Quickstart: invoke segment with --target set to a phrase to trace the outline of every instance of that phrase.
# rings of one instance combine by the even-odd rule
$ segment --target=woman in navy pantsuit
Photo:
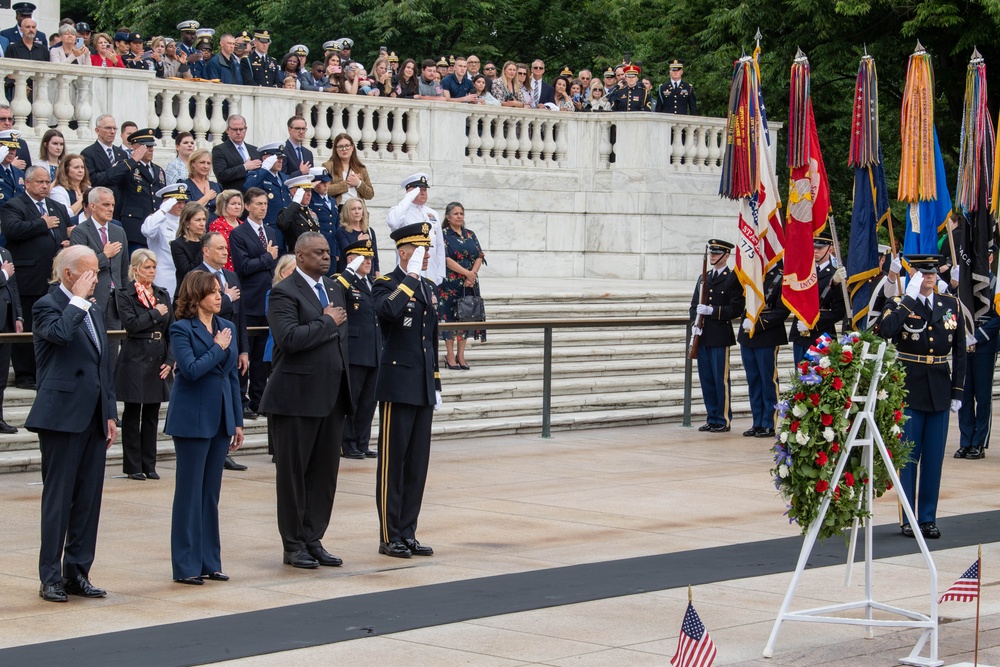
[[[221,306],[221,288],[214,275],[196,270],[185,276],[176,300],[175,321],[170,327],[170,342],[176,370],[167,413],[165,431],[173,436],[176,455],[176,476],[171,533],[171,551],[174,581],[200,586],[205,578],[224,581],[230,578],[221,572],[221,549],[218,514],[218,507],[224,461],[228,452],[239,448],[243,440],[243,424],[237,367],[236,330],[232,323],[217,316]]]

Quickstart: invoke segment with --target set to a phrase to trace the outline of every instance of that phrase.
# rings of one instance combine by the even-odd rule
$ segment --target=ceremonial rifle
[[[699,301],[700,305],[705,305],[707,296],[706,287],[708,260],[708,246],[706,245],[703,258],[703,266],[700,285],[700,296]],[[690,359],[697,359],[697,357],[700,334],[693,334],[688,355]],[[697,314],[693,328],[701,328],[703,321],[703,315]]]
[[[828,223],[830,227],[833,244],[835,258],[837,259],[838,269],[845,266],[842,260],[840,247],[834,217],[831,212],[828,216]],[[847,287],[846,280],[840,283],[842,294],[845,304],[845,318],[843,322],[845,332],[849,330],[853,317],[852,307]]]

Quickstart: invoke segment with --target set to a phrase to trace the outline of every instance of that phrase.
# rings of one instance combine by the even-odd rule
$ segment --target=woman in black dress
[[[193,269],[203,263],[203,258],[201,238],[206,232],[207,228],[208,212],[205,207],[194,201],[189,201],[181,211],[176,239],[170,242],[171,253],[174,263],[178,289],[185,275]]]
[[[118,357],[115,372],[116,397],[124,403],[121,424],[123,451],[123,471],[133,480],[160,479],[155,469],[157,428],[160,404],[169,399],[173,361],[169,352],[168,330],[172,319],[169,296],[166,290],[152,283],[156,274],[157,258],[151,250],[140,248],[133,252],[128,273],[130,281],[116,291],[117,306],[123,327],[127,334]]]
[[[340,227],[336,230],[335,237],[339,248],[343,248],[360,240],[370,239],[375,253],[372,262],[372,279],[376,278],[380,275],[377,242],[374,230],[369,227],[369,216],[364,199],[357,197],[346,199],[341,208],[340,219]],[[346,256],[342,252],[337,262],[337,272],[342,273],[347,266]]]
[[[446,276],[438,287],[439,299],[438,311],[442,322],[457,322],[455,310],[458,300],[467,294],[480,295],[478,271],[485,262],[485,255],[475,234],[464,225],[465,213],[463,205],[457,201],[447,204],[442,230],[446,248]],[[466,341],[470,335],[482,341],[486,340],[485,330],[471,331],[441,331],[440,335],[445,342],[447,352],[446,365],[451,370],[470,370],[465,358]],[[457,339],[457,354],[455,343]]]

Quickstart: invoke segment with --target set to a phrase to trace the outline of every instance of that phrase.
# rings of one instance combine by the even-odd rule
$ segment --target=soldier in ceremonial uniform
[[[669,66],[670,80],[659,87],[657,98],[656,112],[689,115],[697,115],[695,92],[692,85],[682,80],[684,64],[675,58]]]
[[[693,335],[699,337],[697,362],[699,378],[707,414],[707,421],[698,431],[727,432],[731,429],[730,381],[729,358],[730,348],[736,341],[731,321],[741,316],[745,309],[745,300],[742,288],[734,271],[728,268],[727,263],[734,245],[726,241],[713,239],[708,241],[709,260],[711,267],[707,274],[704,289],[704,303],[702,303],[701,276],[697,281],[689,313],[692,320],[697,324],[697,316],[701,315],[701,327],[693,326]]]
[[[975,321],[975,332],[967,332],[968,361],[962,406],[958,414],[960,433],[960,448],[954,453],[954,458],[979,459],[984,458],[991,430],[992,396],[994,372],[1000,337],[1000,316],[992,302],[989,309]],[[989,294],[994,295],[996,278],[991,269],[990,276]],[[989,267],[993,266],[996,245],[991,245],[989,255]]]
[[[441,386],[438,365],[438,324],[436,288],[433,282],[420,276],[428,268],[431,224],[425,222],[399,226],[392,232],[400,262],[393,271],[376,280],[373,289],[375,308],[383,335],[383,349],[376,385],[380,414],[376,500],[380,524],[379,554],[400,558],[433,555],[433,549],[417,542],[415,534],[428,469],[433,413],[441,406]]]
[[[244,85],[248,85],[277,88],[281,86],[281,73],[278,63],[267,54],[271,40],[271,33],[267,30],[255,30],[253,37],[252,48],[241,61],[241,73]]]
[[[111,173],[108,178],[108,184],[115,188],[116,219],[120,221],[125,230],[129,245],[129,257],[135,249],[147,247],[147,240],[141,231],[142,225],[146,218],[159,207],[162,199],[154,194],[167,185],[165,174],[162,168],[152,162],[156,140],[152,129],[147,128],[134,131],[129,137],[129,144],[132,150],[132,155],[117,162],[111,169]]]
[[[880,324],[882,336],[891,340],[906,371],[905,386],[907,393],[905,413],[908,418],[903,427],[903,438],[914,442],[914,450],[900,472],[901,485],[924,538],[937,539],[941,534],[936,524],[936,516],[941,473],[948,431],[949,411],[958,412],[962,404],[967,357],[965,325],[959,300],[946,293],[935,294],[941,257],[937,255],[911,255],[906,259],[914,270],[903,297],[895,297],[888,303]],[[903,536],[913,537],[914,531],[904,514],[901,518]],[[919,491],[917,486],[919,465]]]
[[[13,164],[17,159],[17,151],[20,145],[20,133],[14,129],[0,132],[0,176],[0,209],[12,199],[25,191],[24,172]]]
[[[354,43],[351,38],[344,37],[336,40],[340,46],[341,67],[346,67],[347,64],[352,61],[351,53]]]
[[[841,285],[846,279],[846,270],[842,267],[835,267],[832,260],[832,234],[827,226],[814,239],[814,250],[819,298],[819,317],[815,325],[811,328],[794,317],[790,331],[789,339],[793,344],[793,356],[796,365],[801,362],[805,354],[818,336],[826,332],[836,338],[838,324],[844,319],[846,308]]]
[[[319,231],[327,240],[331,249],[331,254],[335,261],[331,268],[331,276],[333,275],[342,255],[342,251],[336,238],[336,232],[340,225],[340,218],[336,200],[328,195],[328,190],[332,177],[324,167],[314,167],[309,170],[313,180],[313,192],[309,202],[309,208],[315,214],[319,224]]]
[[[348,245],[344,250],[348,264],[343,274],[337,274],[334,278],[344,286],[350,339],[348,344],[351,389],[355,408],[354,415],[345,419],[342,449],[344,457],[352,459],[374,458],[378,455],[369,449],[370,434],[376,405],[375,396],[376,381],[382,349],[382,338],[378,319],[375,313],[371,279],[374,251],[370,238]]]
[[[307,232],[320,232],[320,226],[318,216],[310,207],[310,202],[315,184],[312,175],[307,174],[286,179],[285,184],[292,198],[291,203],[277,214],[275,226],[280,230],[287,246],[293,248],[299,236]],[[331,247],[331,258],[336,256]]]
[[[640,68],[634,64],[629,64],[624,67],[625,77],[625,86],[618,88],[608,96],[608,101],[612,104],[612,111],[651,111],[651,104],[649,92],[639,81]]]
[[[261,167],[248,173],[245,181],[244,192],[252,187],[257,187],[265,191],[268,197],[268,208],[264,223],[274,227],[279,213],[292,203],[291,196],[285,185],[287,177],[282,173],[283,159],[283,142],[275,142],[258,147],[262,162]]]
[[[188,20],[182,22],[177,25],[177,29],[180,33],[180,39],[177,43],[177,50],[187,55],[189,59],[188,64],[192,64],[200,57],[197,53],[195,46],[196,34],[201,24],[195,20]],[[196,56],[192,60],[191,56]]]
[[[147,61],[143,59],[144,52],[144,43],[143,38],[140,33],[130,33],[128,37],[129,52],[123,58],[123,62],[126,68],[149,71],[149,65]]]
[[[746,437],[775,438],[775,407],[778,401],[779,388],[777,358],[779,348],[788,342],[785,326],[785,321],[790,313],[781,300],[783,267],[780,261],[765,276],[763,282],[764,306],[755,323],[745,316],[737,337],[748,383],[753,421],[753,426],[742,434]]]

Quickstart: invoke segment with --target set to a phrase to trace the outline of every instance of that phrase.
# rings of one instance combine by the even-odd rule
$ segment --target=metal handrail
[[[687,317],[619,317],[589,318],[548,318],[493,320],[481,322],[441,322],[438,327],[442,330],[543,330],[543,381],[542,404],[542,438],[551,438],[552,346],[552,333],[554,329],[637,327],[668,327],[685,326],[685,341],[690,340],[691,322]],[[685,354],[684,397],[683,426],[691,426],[693,364],[689,355]],[[0,333],[0,343],[32,343],[32,333]],[[248,327],[248,333],[254,336],[267,335],[269,327]],[[127,338],[126,332],[121,330],[107,331],[109,339]]]

